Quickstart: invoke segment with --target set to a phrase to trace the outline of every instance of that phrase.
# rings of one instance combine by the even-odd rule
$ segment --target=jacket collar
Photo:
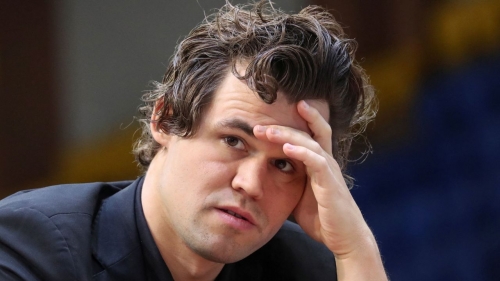
[[[167,267],[163,261],[150,233],[143,216],[140,193],[142,189],[143,178],[139,178],[118,192],[104,200],[94,221],[92,236],[92,247],[93,255],[100,265],[100,271],[95,273],[98,280],[145,280],[147,275],[147,280],[173,280]],[[225,265],[216,280],[260,280],[263,272],[259,256],[255,253],[238,262]]]
[[[120,280],[143,280],[145,275],[144,262],[135,216],[136,200],[135,201],[136,194],[142,186],[143,179],[139,178],[115,194],[104,200],[95,219],[92,234],[92,249],[94,257],[100,264],[103,270],[100,272],[95,272],[96,276],[100,276],[99,280],[105,280],[109,279]]]

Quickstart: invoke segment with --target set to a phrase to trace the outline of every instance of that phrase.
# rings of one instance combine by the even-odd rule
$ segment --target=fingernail
[[[264,132],[267,128],[266,126],[256,125],[256,130],[259,132]]]
[[[272,134],[276,135],[280,133],[279,129],[275,128],[271,128],[271,134]]]
[[[285,143],[284,145],[286,149],[292,150],[296,149],[294,148],[296,147],[288,143]]]
[[[309,107],[308,103],[304,100],[303,101],[303,107],[306,109],[310,108]]]

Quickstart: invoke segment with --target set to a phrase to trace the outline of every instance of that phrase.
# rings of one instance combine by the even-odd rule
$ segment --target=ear
[[[159,113],[163,107],[164,103],[164,101],[160,99],[155,104],[153,112],[151,116],[150,128],[152,136],[156,142],[158,142],[162,147],[166,147],[171,139],[171,135],[160,128],[158,121],[160,117]],[[163,112],[163,114],[172,114],[167,109],[167,113]]]

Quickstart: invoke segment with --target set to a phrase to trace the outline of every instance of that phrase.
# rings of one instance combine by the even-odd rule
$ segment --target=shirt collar
[[[142,192],[142,181],[140,185],[137,189],[135,196],[135,210],[136,222],[139,235],[142,246],[142,251],[144,255],[146,265],[146,273],[148,276],[148,280],[173,280],[172,276],[161,255],[158,248],[155,243],[146,221],[143,210],[141,196]]]
[[[142,182],[137,189],[135,199],[135,210],[137,225],[146,262],[146,267],[148,276],[148,280],[174,280],[158,249],[147,224],[143,211],[141,198]],[[231,264],[226,264],[216,279],[216,281],[234,280],[238,280],[242,281],[249,280],[253,281],[260,280],[262,272],[262,268],[255,256],[252,255],[238,262]]]

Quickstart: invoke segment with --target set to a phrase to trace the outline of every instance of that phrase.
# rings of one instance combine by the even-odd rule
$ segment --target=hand
[[[318,101],[310,101],[313,107],[301,100],[297,105],[298,113],[308,124],[311,134],[288,127],[275,125],[267,126],[265,131],[256,134],[257,139],[265,139],[274,143],[283,144],[283,151],[289,157],[303,162],[306,168],[308,180],[302,197],[293,213],[296,220],[305,232],[314,239],[326,245],[335,255],[339,269],[339,261],[347,260],[351,261],[356,260],[361,262],[355,265],[363,267],[362,259],[366,257],[366,252],[374,249],[375,257],[375,267],[381,267],[384,278],[383,268],[376,244],[372,234],[350,192],[345,182],[339,165],[332,155],[331,127],[326,120],[329,112],[322,111],[323,117],[318,108],[325,105]]]

